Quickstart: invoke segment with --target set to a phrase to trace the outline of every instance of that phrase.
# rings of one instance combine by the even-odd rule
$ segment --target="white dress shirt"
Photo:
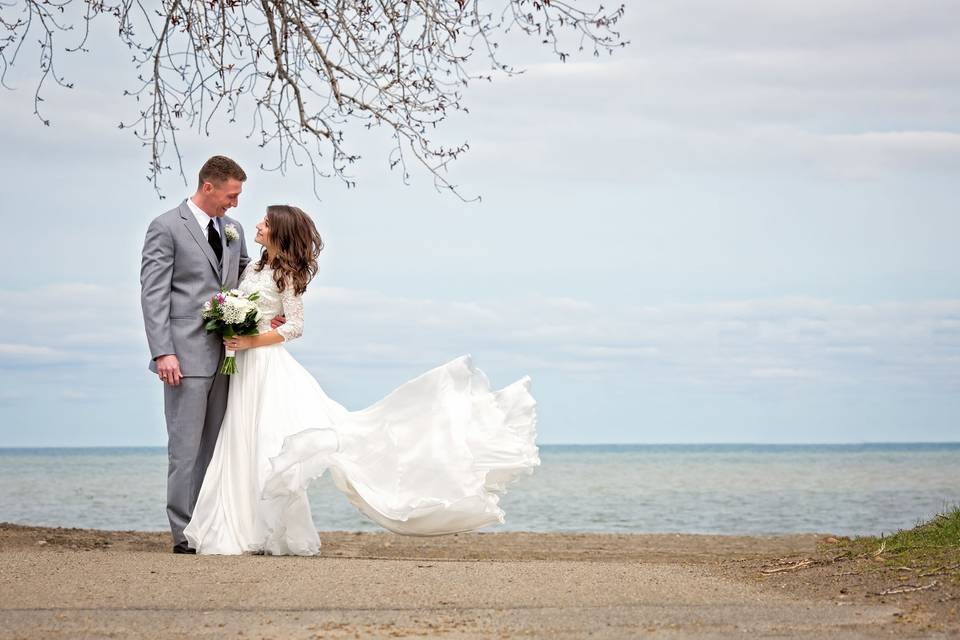
[[[187,204],[200,226],[205,238],[207,235],[208,231],[207,231],[210,220],[213,220],[218,233],[223,243],[223,233],[221,227],[219,218],[210,216],[201,209],[193,202],[191,198],[187,198]]]

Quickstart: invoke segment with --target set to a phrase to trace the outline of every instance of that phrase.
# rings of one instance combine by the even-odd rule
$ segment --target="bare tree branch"
[[[405,182],[409,179],[408,156],[432,174],[436,187],[462,196],[446,177],[449,164],[469,148],[466,143],[443,147],[432,137],[451,112],[466,111],[461,94],[473,79],[491,80],[494,73],[513,74],[519,71],[500,61],[498,38],[514,29],[538,39],[565,62],[570,54],[562,42],[572,40],[577,50],[609,53],[626,44],[616,29],[625,7],[582,9],[584,2],[551,0],[500,0],[500,10],[488,9],[492,2],[480,0],[165,0],[0,0],[0,84],[9,89],[7,77],[31,33],[39,33],[41,75],[35,93],[35,113],[46,126],[51,123],[41,115],[42,91],[50,78],[62,87],[73,86],[55,71],[55,52],[87,51],[91,22],[105,15],[116,22],[119,38],[132,52],[139,85],[125,93],[141,105],[137,120],[124,123],[150,151],[149,177],[159,195],[159,176],[172,168],[163,163],[172,154],[185,181],[177,135],[183,128],[209,134],[216,116],[223,114],[232,122],[239,116],[252,117],[250,136],[263,148],[276,153],[276,162],[263,169],[285,172],[292,166],[311,166],[316,193],[318,177],[337,177],[351,187],[355,184],[347,170],[360,157],[345,146],[345,130],[351,125],[389,130],[394,144],[387,157],[391,168],[399,167]],[[75,29],[75,21],[83,21],[83,35],[72,48],[57,49],[54,43]],[[479,53],[490,70],[484,71],[473,57]]]

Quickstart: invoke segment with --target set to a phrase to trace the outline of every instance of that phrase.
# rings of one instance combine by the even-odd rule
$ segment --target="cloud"
[[[882,382],[956,386],[960,378],[942,359],[929,359],[929,349],[960,352],[960,334],[940,332],[960,319],[960,300],[907,303],[846,304],[824,299],[801,297],[735,300],[693,304],[637,305],[601,304],[533,297],[521,301],[445,302],[383,296],[371,291],[319,290],[307,299],[308,324],[324,336],[318,341],[307,339],[301,348],[310,351],[310,359],[352,366],[379,366],[437,362],[457,352],[471,352],[500,366],[528,366],[559,371],[600,371],[612,375],[630,375],[685,384],[747,384],[756,379],[840,384]],[[465,307],[479,312],[463,314]]]
[[[806,371],[801,369],[785,368],[762,368],[749,371],[749,375],[754,378],[767,379],[807,379],[817,377],[814,372]]]
[[[27,344],[0,343],[0,366],[7,368],[65,363],[69,360],[68,354],[50,347]]]
[[[518,35],[502,42],[505,57],[526,70],[520,77],[475,84],[464,95],[471,114],[454,117],[434,134],[442,141],[471,143],[471,151],[454,166],[455,175],[523,181],[591,180],[628,185],[675,174],[764,172],[864,181],[908,173],[955,172],[960,166],[954,123],[960,113],[960,68],[951,62],[960,55],[960,25],[944,18],[955,9],[948,1],[886,2],[880,12],[872,2],[811,2],[801,8],[761,2],[689,0],[666,4],[631,4],[620,27],[631,46],[595,60],[588,52],[562,64],[534,39]],[[73,154],[54,153],[65,146],[83,147],[85,156],[127,148],[126,158],[141,158],[130,135],[115,128],[134,104],[119,95],[136,73],[128,58],[114,55],[118,46],[106,20],[98,22],[94,51],[75,63],[81,71],[97,60],[108,71],[79,73],[77,90],[51,92],[46,107],[54,116],[55,128],[45,128],[33,120],[30,90],[0,106],[10,143],[25,153],[38,152],[37,162],[74,162]],[[347,144],[367,159],[359,171],[379,173],[386,137],[348,129]],[[213,139],[183,130],[180,143],[191,157],[200,157]],[[214,122],[217,144],[243,136],[235,127]],[[20,85],[31,86],[31,67],[21,69]]]
[[[70,402],[89,402],[97,399],[87,391],[77,389],[66,389],[60,392],[60,399]]]
[[[145,362],[148,357],[142,333],[138,292],[133,289],[81,282],[60,282],[25,290],[0,290],[0,297],[8,302],[0,311],[0,327],[9,332],[16,332],[23,342],[19,344],[0,345],[0,354],[7,369],[31,366],[66,367],[125,368],[130,361]]]
[[[535,295],[514,299],[446,300],[388,294],[374,290],[313,286],[305,296],[305,335],[288,346],[293,354],[333,395],[352,406],[362,406],[401,381],[466,353],[496,381],[508,381],[527,373],[543,384],[538,400],[555,409],[567,401],[556,394],[604,395],[606,389],[660,390],[674,398],[753,394],[781,398],[785,392],[823,399],[836,392],[870,396],[878,389],[901,395],[913,393],[956,394],[960,389],[960,299],[907,302],[843,303],[824,298],[791,296],[657,304],[614,303]],[[146,372],[146,345],[141,334],[135,291],[70,282],[39,289],[35,301],[21,300],[32,321],[24,325],[24,341],[0,344],[0,383],[10,392],[0,402],[8,411],[38,398],[63,408],[100,405],[118,423],[126,419],[123,398],[144,398],[138,402],[156,401],[155,379]],[[96,330],[84,340],[64,330],[75,317],[98,317]],[[11,297],[17,292],[0,291],[0,296]]]
[[[629,5],[622,31],[632,44],[609,58],[578,58],[565,64],[536,54],[521,77],[478,86],[468,93],[473,148],[464,161],[471,175],[496,163],[518,178],[599,180],[628,184],[658,176],[707,171],[731,175],[748,171],[863,180],[912,172],[954,172],[960,165],[955,123],[960,111],[960,69],[950,62],[960,56],[960,25],[942,18],[955,10],[943,2],[891,2],[878,12],[874,2],[815,3],[798,10],[780,3],[736,2],[717,3],[699,0],[657,5],[645,3]]]
[[[0,406],[10,406],[21,402],[27,399],[28,397],[24,392],[18,391],[14,391],[7,389],[0,390]]]
[[[960,300],[850,304],[812,297],[782,297],[652,305],[600,303],[566,297],[532,296],[509,300],[439,300],[383,294],[379,291],[313,286],[306,296],[305,336],[290,346],[300,358],[326,368],[379,369],[430,367],[463,353],[473,353],[480,362],[511,369],[522,366],[564,372],[591,372],[692,385],[748,385],[759,379],[823,384],[882,383],[952,387],[960,385],[960,373],[954,365],[960,354]],[[141,371],[147,356],[136,292],[75,282],[42,287],[32,294],[0,291],[0,296],[17,300],[16,308],[32,320],[22,329],[23,343],[0,345],[6,368],[49,366],[83,369]],[[88,319],[96,319],[93,332],[76,329]]]

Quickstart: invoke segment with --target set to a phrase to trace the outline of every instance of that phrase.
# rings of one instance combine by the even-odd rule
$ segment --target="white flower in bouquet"
[[[251,311],[257,311],[256,304],[244,298],[238,297],[231,295],[226,297],[221,306],[222,312],[222,318],[225,323],[233,325],[242,323]]]

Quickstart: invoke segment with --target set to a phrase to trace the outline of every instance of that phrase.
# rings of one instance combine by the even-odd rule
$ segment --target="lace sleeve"
[[[288,283],[280,294],[280,299],[286,321],[283,325],[279,326],[276,330],[286,342],[298,338],[303,334],[304,312],[302,297],[294,293],[293,286]]]

